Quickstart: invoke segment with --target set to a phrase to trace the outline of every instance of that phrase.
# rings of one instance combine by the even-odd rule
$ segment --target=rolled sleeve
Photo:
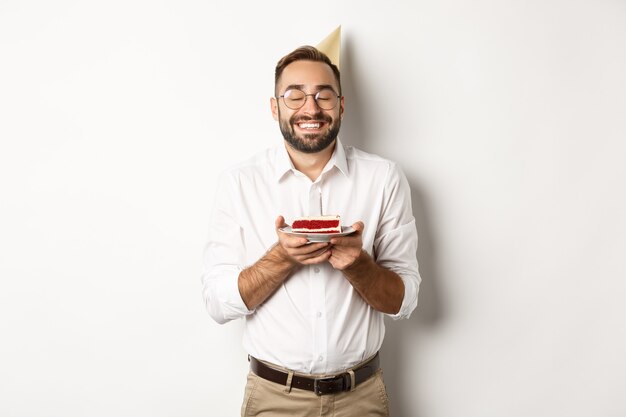
[[[380,238],[377,247],[377,263],[381,266],[386,268],[398,274],[404,283],[404,295],[401,307],[398,313],[392,315],[388,314],[393,320],[408,318],[417,305],[419,286],[421,282],[416,254],[417,248],[417,236],[415,222],[414,220],[409,223],[399,227],[388,233]]]
[[[376,263],[398,274],[404,283],[404,295],[402,304],[398,313],[389,316],[394,319],[408,318],[417,305],[419,286],[421,282],[417,257],[418,238],[416,225],[412,210],[409,184],[404,174],[394,163],[390,168],[385,191],[387,203],[383,209],[375,243]]]
[[[239,274],[243,268],[232,266],[214,267],[210,272],[203,276],[203,295],[206,307],[210,315],[217,323],[222,324],[227,322],[252,313],[253,311],[248,309],[242,299],[238,287],[238,278]]]
[[[219,184],[216,201],[213,210],[210,223],[207,243],[204,250],[203,259],[203,269],[201,279],[203,287],[203,298],[208,312],[215,321],[221,324],[252,313],[246,306],[240,294],[238,287],[238,276],[244,268],[245,248],[241,228],[235,217],[235,209],[232,198],[231,192],[234,188],[228,186],[228,178],[222,177]]]
[[[401,279],[403,280],[405,289],[403,301],[400,309],[398,313],[394,314],[388,314],[393,320],[408,319],[413,311],[417,305],[417,297],[419,288],[419,284],[420,280],[419,274],[415,277],[409,277],[405,275],[400,275]]]

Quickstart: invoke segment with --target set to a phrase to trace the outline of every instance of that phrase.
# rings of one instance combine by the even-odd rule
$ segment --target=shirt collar
[[[284,141],[281,145],[276,148],[275,165],[274,169],[276,182],[279,182],[286,173],[290,171],[296,170],[288,154]]]
[[[282,146],[277,147],[276,151],[275,168],[275,178],[278,183],[289,171],[295,172],[296,170],[290,158],[284,142]],[[328,163],[323,172],[330,170],[335,165],[346,177],[349,173],[346,155],[344,147],[339,138],[337,138],[335,148]]]
[[[341,141],[337,138],[336,142],[336,146],[332,156],[331,157],[331,162],[346,176],[348,176],[349,172],[346,154],[345,149]]]

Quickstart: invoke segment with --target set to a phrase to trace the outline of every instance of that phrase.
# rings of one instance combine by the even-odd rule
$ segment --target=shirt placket
[[[326,264],[316,264],[307,267],[309,271],[309,278],[311,285],[311,306],[313,337],[313,359],[312,370],[317,373],[327,368],[327,332],[325,296],[325,279],[323,273]],[[310,186],[309,193],[309,216],[318,216],[323,214],[323,208],[321,182],[315,182]]]

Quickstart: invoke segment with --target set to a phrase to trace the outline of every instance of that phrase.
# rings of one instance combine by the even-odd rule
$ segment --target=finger
[[[289,236],[281,231],[278,232],[284,234],[280,239],[281,243],[283,247],[293,249],[300,248],[304,248],[306,249],[308,241],[306,238],[302,237]]]
[[[302,264],[307,265],[317,264],[325,262],[329,260],[332,254],[332,251],[327,248],[322,252],[322,253],[314,257],[305,259],[306,260],[301,261]]]
[[[292,236],[282,233],[279,239],[281,244],[284,248],[288,249],[292,256],[297,256],[306,255],[310,253],[314,252],[324,247],[328,243],[322,243],[310,244],[305,237]]]
[[[350,256],[351,253],[355,252],[356,248],[356,246],[354,249],[352,248],[340,245],[335,245],[337,246],[333,246],[333,250],[332,251],[333,257],[341,257]]]
[[[276,218],[275,223],[275,228],[278,229],[287,226],[287,225],[283,216],[281,215],[280,215]]]
[[[330,249],[330,245],[326,245],[326,246],[322,248],[315,253],[315,256],[318,256],[326,252]]]
[[[330,242],[332,245],[341,246],[361,246],[362,244],[361,235],[357,232],[350,235],[341,237],[336,237],[331,239]]]
[[[362,233],[364,229],[364,223],[361,221],[356,221],[352,226],[352,227],[356,232],[358,234]]]
[[[317,243],[313,244],[307,244],[296,250],[296,251],[299,255],[310,256],[314,255],[319,252],[320,253],[328,248],[331,245],[328,243]]]

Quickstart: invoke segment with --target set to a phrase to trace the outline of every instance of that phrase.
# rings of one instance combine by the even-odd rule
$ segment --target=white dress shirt
[[[238,291],[238,274],[261,258],[278,240],[274,226],[276,217],[283,215],[289,225],[297,216],[326,214],[340,215],[342,225],[349,226],[359,220],[364,222],[363,249],[380,265],[397,273],[405,284],[404,298],[399,313],[389,316],[395,319],[408,317],[417,305],[417,294],[421,279],[416,258],[417,234],[411,206],[410,189],[404,174],[393,162],[342,144],[337,140],[335,151],[319,177],[314,181],[295,169],[284,145],[269,149],[227,170],[221,175],[210,222],[208,241],[204,253],[202,280],[204,301],[210,316],[220,324],[244,316],[243,348],[252,356],[298,372],[313,374],[326,374],[349,368],[376,353],[382,345],[385,331],[384,314],[369,306],[341,273],[327,262],[299,268],[263,303],[254,310],[248,310]]]

